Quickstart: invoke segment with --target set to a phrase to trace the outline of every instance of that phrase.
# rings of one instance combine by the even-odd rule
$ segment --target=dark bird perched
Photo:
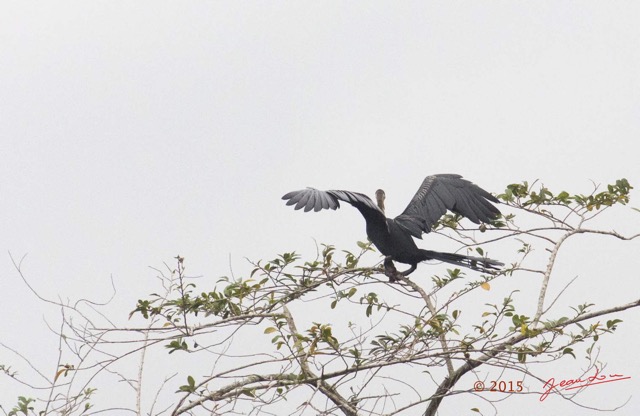
[[[448,210],[466,217],[474,223],[489,222],[500,215],[500,210],[490,202],[498,203],[497,199],[485,190],[455,174],[440,174],[427,176],[403,213],[393,219],[385,217],[384,208],[385,193],[381,189],[376,192],[377,206],[365,194],[340,190],[323,191],[312,188],[286,193],[281,199],[287,200],[287,205],[294,205],[296,210],[303,208],[305,212],[312,210],[331,209],[335,210],[340,207],[340,201],[346,202],[358,209],[365,219],[367,236],[385,257],[385,268],[395,270],[392,261],[409,264],[410,268],[400,274],[406,276],[415,271],[419,262],[430,260],[437,260],[485,272],[496,270],[505,264],[495,260],[452,253],[445,253],[421,249],[417,247],[412,237],[422,238],[422,233],[429,233],[434,225],[441,217]]]

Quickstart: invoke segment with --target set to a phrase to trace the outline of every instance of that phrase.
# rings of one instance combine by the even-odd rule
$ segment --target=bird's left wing
[[[384,214],[369,197],[363,194],[349,191],[337,190],[332,190],[324,191],[313,188],[307,188],[302,190],[290,192],[284,195],[282,199],[287,200],[286,205],[293,205],[296,210],[304,208],[305,213],[313,209],[316,213],[323,209],[331,209],[335,210],[340,207],[340,201],[346,202],[358,209],[363,216],[369,221],[386,226],[386,218]]]
[[[455,174],[428,175],[402,214],[395,218],[395,222],[406,231],[415,237],[420,238],[423,232],[428,233],[436,222],[449,210],[468,218],[474,223],[489,222],[497,217],[501,213],[491,202],[499,202],[494,196],[476,185]]]

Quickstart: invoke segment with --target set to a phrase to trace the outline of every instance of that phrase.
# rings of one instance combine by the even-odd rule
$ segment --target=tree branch
[[[437,310],[430,297],[421,287],[411,280],[405,276],[397,272],[396,279],[401,281],[407,285],[420,294],[422,298],[425,302],[433,318],[435,318],[437,314]],[[449,350],[445,334],[441,333],[439,336],[439,340],[444,354],[449,376],[451,378],[454,374],[454,370],[452,362],[449,353],[448,355]]]
[[[510,347],[515,345],[531,337],[527,335],[521,334],[512,337],[506,341],[500,344],[487,353],[477,359],[470,360],[455,371],[453,376],[448,376],[439,386],[434,394],[424,415],[427,416],[434,416],[442,400],[453,386],[458,382],[463,375],[494,358]],[[585,314],[552,327],[544,329],[541,333],[545,333],[572,325],[586,320],[640,306],[640,299],[627,304]]]
[[[559,250],[562,244],[570,237],[577,234],[592,234],[609,235],[625,241],[632,240],[640,236],[640,233],[627,237],[620,234],[614,231],[605,231],[590,229],[576,228],[563,235],[555,244],[551,252],[544,275],[543,281],[538,300],[537,309],[536,313],[532,321],[532,326],[536,327],[544,311],[544,302],[552,270]]]
[[[297,330],[294,319],[289,310],[286,306],[283,306],[284,315],[288,326],[293,336],[294,344],[298,351],[297,359],[299,363],[305,378],[310,378],[319,380],[314,384],[317,388],[335,404],[348,416],[357,416],[357,409],[347,400],[339,394],[335,388],[331,386],[322,378],[318,378],[309,368],[307,361],[309,354],[303,349],[298,337],[299,333]],[[313,385],[312,383],[306,382],[309,384]]]

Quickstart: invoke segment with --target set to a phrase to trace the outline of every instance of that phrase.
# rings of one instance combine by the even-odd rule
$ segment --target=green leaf
[[[618,319],[614,319],[612,320],[608,320],[606,324],[607,325],[607,329],[615,329],[615,327],[618,323],[623,322],[622,320]]]
[[[174,340],[164,347],[170,350],[168,354],[171,354],[176,351],[182,350],[185,351],[189,351],[188,346],[186,342],[181,338],[177,338],[179,339]]]
[[[249,397],[254,398],[255,398],[255,390],[253,389],[243,389],[241,392],[241,394],[243,394]]]
[[[575,359],[576,357],[574,353],[573,354],[573,349],[569,347],[568,347],[564,349],[562,353],[564,355],[570,355]]]
[[[180,386],[178,392],[184,392],[191,393],[195,392],[196,388],[195,385],[195,381],[193,377],[188,375],[187,380],[187,384],[185,385]]]

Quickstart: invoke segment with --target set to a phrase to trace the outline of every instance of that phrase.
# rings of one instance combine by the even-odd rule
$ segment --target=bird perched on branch
[[[350,191],[336,190],[323,191],[312,188],[286,193],[282,199],[287,201],[286,205],[294,205],[296,210],[304,208],[305,212],[340,208],[340,201],[350,203],[365,217],[367,237],[385,257],[385,267],[387,271],[392,270],[391,279],[396,272],[392,261],[409,264],[410,268],[399,274],[406,276],[416,270],[418,263],[429,260],[437,260],[484,272],[493,272],[505,264],[498,261],[486,258],[419,249],[412,238],[422,238],[422,233],[429,233],[434,225],[448,210],[461,215],[477,224],[490,222],[499,216],[500,212],[494,204],[499,202],[494,196],[472,183],[455,174],[439,174],[426,177],[418,190],[402,214],[394,218],[386,218],[384,204],[385,194],[383,190],[376,191],[377,206],[367,195]]]

